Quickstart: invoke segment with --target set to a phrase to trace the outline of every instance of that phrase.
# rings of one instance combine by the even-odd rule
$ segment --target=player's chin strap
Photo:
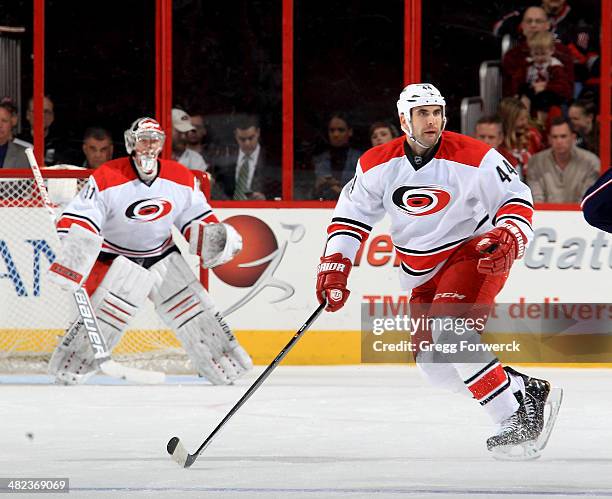
[[[402,131],[407,135],[408,139],[416,144],[421,147],[428,150],[432,148],[437,144],[441,137],[443,131],[444,131],[447,121],[446,117],[443,118],[443,122],[442,127],[438,136],[435,143],[431,146],[426,145],[420,142],[413,133],[412,129],[411,120],[408,120],[404,114],[405,121],[407,125],[405,128],[402,124],[401,127]]]

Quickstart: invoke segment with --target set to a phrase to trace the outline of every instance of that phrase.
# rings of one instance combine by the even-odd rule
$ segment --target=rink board
[[[234,223],[243,235],[245,248],[241,266],[230,264],[210,273],[209,289],[219,308],[227,313],[230,324],[257,363],[268,363],[317,306],[314,290],[316,265],[326,239],[325,229],[333,211],[328,209],[285,209],[252,209],[247,216],[240,209],[217,209],[219,218]],[[536,237],[524,259],[514,265],[511,276],[498,298],[499,302],[540,302],[544,301],[605,303],[609,301],[609,274],[612,263],[610,236],[587,225],[579,211],[540,211],[535,214]],[[404,295],[399,287],[398,271],[388,233],[388,220],[384,219],[374,230],[366,243],[352,272],[350,282],[351,296],[346,306],[336,314],[324,313],[287,359],[290,364],[355,364],[361,360],[360,306],[369,300],[400,300]],[[45,255],[38,255],[37,263],[28,241],[48,239],[49,247],[55,250],[52,238],[47,234],[32,233],[33,223],[23,237],[23,245],[29,252],[11,248],[12,263],[17,269],[28,296],[17,296],[15,283],[9,275],[6,258],[0,260],[0,312],[6,317],[16,302],[21,306],[27,301],[28,316],[19,318],[19,323],[2,323],[0,337],[16,333],[31,337],[52,348],[54,338],[64,326],[65,318],[54,313],[58,296],[37,266],[44,267]],[[159,333],[162,342],[175,342],[174,335],[163,326],[149,304],[137,318],[133,329]],[[554,362],[573,362],[566,344],[572,340],[565,337]],[[591,357],[589,362],[603,362],[605,358]],[[198,272],[196,260],[190,259],[194,272]],[[15,348],[27,348],[26,340]]]

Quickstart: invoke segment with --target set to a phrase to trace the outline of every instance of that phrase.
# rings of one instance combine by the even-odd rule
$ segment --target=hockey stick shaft
[[[165,379],[165,373],[137,369],[122,366],[111,360],[111,356],[95,315],[88,294],[83,288],[79,286],[73,293],[80,319],[86,331],[90,343],[94,352],[94,358],[97,362],[98,366],[105,374],[140,383],[163,383]],[[25,152],[33,174],[34,180],[46,209],[50,216],[51,224],[55,226],[55,212],[41,173],[40,168],[34,155],[32,148],[26,148]]]
[[[232,408],[212,432],[206,438],[194,454],[187,454],[178,437],[174,437],[167,443],[167,450],[179,464],[186,468],[190,467],[198,457],[208,446],[223,427],[240,408],[253,394],[285,357],[304,334],[311,326],[325,308],[328,303],[324,302],[318,306],[318,307],[275,358],[262,373]]]

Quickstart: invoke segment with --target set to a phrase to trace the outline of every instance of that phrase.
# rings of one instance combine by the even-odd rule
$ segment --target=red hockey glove
[[[321,304],[325,298],[327,301],[326,311],[334,312],[342,308],[351,293],[346,287],[348,276],[352,267],[350,259],[343,257],[339,252],[331,255],[321,257],[320,263],[317,268],[317,298]]]
[[[476,250],[483,254],[490,255],[479,259],[477,266],[478,271],[485,274],[491,274],[495,275],[505,273],[509,271],[515,259],[521,258],[525,250],[525,240],[521,231],[513,224],[508,223],[493,229],[483,235],[483,239],[476,245]]]

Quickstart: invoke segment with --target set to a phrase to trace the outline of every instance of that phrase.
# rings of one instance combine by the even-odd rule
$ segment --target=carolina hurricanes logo
[[[407,213],[414,216],[418,216],[429,215],[440,211],[447,206],[451,198],[450,193],[441,188],[432,186],[403,186],[396,189],[392,196],[392,201],[398,208]]]
[[[141,222],[150,222],[155,221],[169,214],[172,209],[172,204],[170,201],[163,198],[153,198],[140,200],[133,203],[126,209],[125,214],[127,218]]]

